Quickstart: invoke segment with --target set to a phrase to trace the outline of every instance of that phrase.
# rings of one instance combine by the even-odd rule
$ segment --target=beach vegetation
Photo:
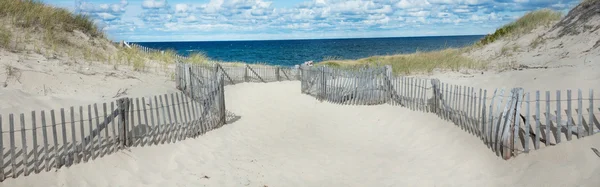
[[[394,74],[405,75],[423,73],[431,73],[435,70],[447,70],[458,71],[464,69],[484,69],[487,65],[483,63],[462,55],[464,53],[464,49],[448,48],[450,49],[439,50],[441,51],[418,52],[410,54],[388,55],[384,56],[376,56],[355,60],[341,60],[325,61],[317,64],[335,67],[358,67],[371,64],[374,65],[391,65]]]
[[[183,59],[183,62],[193,64],[202,64],[207,63],[211,60],[202,52],[196,52],[191,54],[190,54],[188,58],[187,59]]]
[[[6,28],[2,26],[0,26],[0,47],[7,48],[9,48],[12,36],[12,32],[10,31]]]
[[[13,25],[25,28],[32,28],[36,27],[47,31],[51,30],[56,31],[60,30],[70,32],[77,30],[81,31],[93,37],[101,37],[103,34],[88,16],[78,14],[74,14],[66,9],[49,6],[38,0],[0,0],[0,17],[8,18],[12,21]]]
[[[536,11],[530,12],[515,21],[505,25],[495,31],[493,34],[487,35],[476,44],[480,46],[486,45],[495,41],[502,38],[512,36],[517,36],[528,33],[537,28],[541,26],[548,26],[557,21],[562,17],[562,13],[553,10],[547,9],[542,9]]]

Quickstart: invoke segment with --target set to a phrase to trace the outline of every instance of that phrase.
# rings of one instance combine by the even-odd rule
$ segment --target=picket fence
[[[47,111],[34,111],[28,113],[0,115],[0,182],[9,177],[26,176],[32,174],[90,161],[133,146],[146,146],[176,142],[188,138],[193,138],[225,124],[226,116],[224,93],[224,77],[222,73],[212,71],[197,75],[191,74],[194,78],[187,80],[195,86],[190,91],[159,95],[150,97],[132,98],[123,97],[115,101]]]
[[[569,142],[575,134],[578,139],[600,132],[600,124],[595,116],[600,113],[599,100],[594,98],[594,92],[590,89],[586,99],[582,90],[578,90],[575,97],[570,89],[566,91],[566,98],[561,94],[565,91],[557,91],[553,98],[550,91],[545,91],[545,101],[540,96],[541,91],[535,91],[535,97],[533,101],[529,92],[525,92],[523,88],[503,89],[496,89],[490,94],[487,90],[464,86],[447,84],[434,79],[400,76],[394,76],[390,66],[355,69],[336,69],[325,67],[311,67],[301,66],[301,92],[313,96],[320,100],[345,105],[370,105],[387,104],[396,105],[419,111],[434,113],[441,118],[452,122],[464,130],[480,138],[495,153],[505,159],[509,159],[521,153],[539,149],[543,146],[553,146],[565,139]]]

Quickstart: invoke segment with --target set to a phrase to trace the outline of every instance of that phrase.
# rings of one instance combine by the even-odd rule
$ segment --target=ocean
[[[132,42],[146,47],[163,50],[171,49],[176,51],[180,54],[186,56],[191,53],[197,52],[201,52],[207,55],[211,59],[220,61],[254,63],[260,63],[272,65],[291,66],[311,60],[317,62],[327,59],[357,59],[377,55],[387,55],[413,53],[417,51],[428,51],[437,50],[454,47],[462,47],[470,45],[482,38],[482,35],[475,35],[471,36],[450,36],[416,37],[376,38],[332,39],[296,40],[274,40],[252,41],[227,41],[173,42]]]

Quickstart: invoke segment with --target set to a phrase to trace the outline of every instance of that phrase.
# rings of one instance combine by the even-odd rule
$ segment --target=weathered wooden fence
[[[176,68],[176,84],[178,89],[183,90],[189,90],[187,89],[194,86],[190,84],[191,75],[195,74],[196,75],[209,76],[209,74],[218,72],[223,74],[225,85],[231,85],[246,82],[267,82],[286,81],[299,80],[300,73],[299,69],[284,67],[259,65],[241,64],[221,64],[217,63],[203,64],[195,64],[177,63]]]
[[[406,107],[412,110],[435,113],[441,118],[452,122],[464,130],[478,137],[493,151],[499,156],[508,159],[523,152],[528,152],[533,149],[539,149],[541,145],[548,146],[555,145],[565,139],[570,141],[573,136],[580,138],[600,132],[600,124],[596,116],[600,111],[599,100],[594,98],[593,90],[589,90],[588,97],[584,97],[582,90],[578,90],[575,97],[571,90],[567,90],[565,99],[564,92],[558,91],[553,96],[550,91],[545,92],[545,100],[540,95],[540,91],[535,91],[535,98],[521,88],[505,89],[497,89],[491,94],[487,90],[443,83],[436,79],[431,79],[412,77],[399,77],[392,75],[391,67],[376,67],[351,70],[336,69],[325,67],[311,67],[301,66],[301,92],[313,96],[320,100],[346,105],[372,105],[385,103]]]
[[[46,111],[32,111],[31,113],[0,115],[0,182],[8,177],[26,176],[32,174],[90,161],[115,152],[124,148],[134,146],[145,146],[175,142],[188,138],[192,138],[225,124],[224,76],[218,72],[202,75],[196,75],[192,72],[190,83],[195,87],[188,92],[182,92],[138,98],[123,98],[110,102]]]
[[[147,47],[143,46],[133,43],[127,43],[128,46],[136,48],[143,52],[148,53],[152,53],[157,52],[164,53],[164,51]],[[180,54],[175,54],[175,57],[180,60],[188,59],[188,57],[179,55]]]

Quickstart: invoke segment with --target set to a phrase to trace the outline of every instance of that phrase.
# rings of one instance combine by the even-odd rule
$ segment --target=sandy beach
[[[388,105],[368,106],[343,106],[319,102],[311,96],[299,94],[300,82],[246,83],[226,87],[227,109],[241,118],[221,128],[210,132],[196,139],[190,139],[174,144],[145,147],[133,147],[128,151],[122,151],[88,163],[60,169],[56,172],[46,172],[4,181],[0,186],[12,187],[23,186],[260,186],[575,186],[596,186],[600,181],[600,159],[591,151],[590,147],[600,147],[600,137],[596,136],[565,142],[557,146],[546,148],[505,161],[498,157],[475,137],[449,122],[442,120],[435,115]]]

